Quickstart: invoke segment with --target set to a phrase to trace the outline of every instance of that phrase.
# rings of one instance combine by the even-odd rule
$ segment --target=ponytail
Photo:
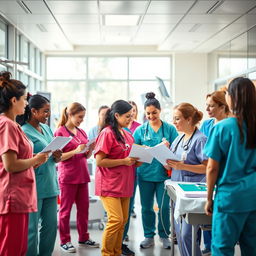
[[[58,128],[65,125],[66,124],[68,120],[67,107],[65,107],[62,111],[62,112],[58,125],[57,123],[57,128]]]

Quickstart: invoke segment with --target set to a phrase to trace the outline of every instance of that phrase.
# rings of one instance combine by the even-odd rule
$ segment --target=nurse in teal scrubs
[[[42,165],[35,169],[38,206],[38,212],[30,213],[29,218],[28,250],[26,256],[33,256],[40,255],[45,256],[51,256],[54,249],[57,227],[57,196],[59,193],[55,163],[59,161],[61,157],[61,151],[55,151],[45,164]],[[53,138],[53,134],[49,126],[45,124],[50,116],[50,104],[47,98],[40,95],[34,95],[27,101],[29,102],[24,117],[24,122],[22,129],[33,143],[34,153],[41,152],[45,146],[51,142]],[[39,239],[38,236],[39,219],[41,223],[39,231]]]
[[[212,256],[224,256],[234,255],[234,247],[239,240],[242,255],[247,256],[251,256],[256,255],[256,199],[255,201],[256,190],[256,93],[254,84],[249,79],[240,77],[235,79],[229,84],[226,96],[226,100],[233,116],[217,123],[212,129],[205,148],[205,152],[209,157],[207,168],[207,179],[208,193],[205,211],[207,215],[213,214],[212,245]],[[213,190],[215,183],[217,187],[213,205]]]
[[[169,197],[166,193],[162,202],[164,191],[164,182],[168,177],[167,172],[163,165],[154,158],[151,164],[144,163],[139,167],[137,168],[138,182],[142,207],[142,220],[145,238],[140,245],[141,248],[148,248],[154,245],[154,239],[156,227],[156,216],[153,207],[155,195],[156,197],[159,210],[158,213],[158,233],[165,249],[170,249],[170,242],[168,237],[170,233],[170,220]],[[162,142],[163,140],[171,144],[177,136],[178,134],[174,126],[162,121],[160,118],[161,107],[159,101],[155,97],[155,93],[147,93],[146,96],[147,99],[144,106],[146,117],[148,121],[136,129],[133,136],[136,144],[144,145],[152,147]]]

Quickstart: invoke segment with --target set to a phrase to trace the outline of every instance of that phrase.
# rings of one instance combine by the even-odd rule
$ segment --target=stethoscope
[[[195,134],[197,130],[197,129],[196,127],[192,135],[184,146],[183,144],[182,147],[184,150],[185,151],[187,151],[188,150],[190,145],[191,145],[193,137]],[[178,146],[183,139],[184,139],[185,135],[184,133],[179,140],[177,144],[176,144],[174,149],[173,152],[174,154],[177,150]]]
[[[149,122],[147,122],[146,127],[144,134],[144,141],[149,140],[151,139],[149,135],[148,134],[149,126]],[[164,125],[162,121],[161,120],[162,126],[161,124],[162,135],[163,139],[165,139],[164,132]]]

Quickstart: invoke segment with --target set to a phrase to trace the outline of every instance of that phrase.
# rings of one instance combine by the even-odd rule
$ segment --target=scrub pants
[[[126,223],[128,218],[128,214],[130,198],[118,197],[120,198],[110,197],[106,197],[100,196],[101,200],[103,204],[104,208],[107,213],[108,219],[103,235],[102,243],[101,256],[119,256],[122,252],[121,248],[124,229]]]
[[[178,243],[179,250],[181,255],[184,256],[191,256],[192,254],[192,225],[187,223],[184,219],[185,218],[180,217],[177,223],[176,219],[174,222],[175,230],[175,231]],[[196,247],[196,256],[201,256],[200,243],[200,237],[201,233],[198,224],[197,229],[197,238],[198,236]]]
[[[155,234],[156,226],[156,216],[153,208],[154,202],[154,197],[156,194],[156,198],[159,210],[158,215],[158,233],[161,238],[168,238],[170,233],[170,208],[169,203],[170,199],[166,192],[163,200],[164,188],[164,182],[154,182],[138,180],[139,186],[141,203],[142,207],[142,220],[144,233],[144,237],[149,238],[153,238]],[[162,201],[164,202],[162,206]]]
[[[38,199],[38,212],[30,213],[29,216],[29,226],[28,243],[28,247],[27,256],[37,256],[35,255],[44,256],[51,256],[54,249],[55,242],[56,238],[57,228],[57,196],[49,198]],[[39,241],[38,238],[38,229],[40,219],[41,221],[41,226],[39,232]]]
[[[131,213],[134,207],[135,196],[137,183],[137,178],[135,179],[134,188],[133,195],[130,199],[129,209],[129,213],[127,223],[126,223],[123,235],[123,241],[127,235],[129,229],[130,223],[130,221]]]
[[[28,228],[28,213],[8,213],[6,214],[1,214],[0,217],[0,255],[3,256],[25,256],[27,250]]]
[[[67,242],[71,242],[70,231],[70,216],[72,207],[74,202],[76,203],[77,211],[77,227],[79,238],[78,236],[78,241],[83,242],[89,240],[88,225],[89,201],[88,187],[88,183],[76,184],[70,184],[60,183],[61,197],[60,209],[59,214],[59,224],[60,240],[61,244],[66,244]]]
[[[230,213],[218,212],[215,206],[213,213],[212,238],[212,256],[229,256],[234,255],[234,248],[238,240],[239,242],[242,256],[256,256],[256,211],[240,213]]]
[[[203,231],[204,243],[205,248],[209,250],[211,250],[211,245],[212,235],[212,231],[210,230],[206,230],[208,231]]]

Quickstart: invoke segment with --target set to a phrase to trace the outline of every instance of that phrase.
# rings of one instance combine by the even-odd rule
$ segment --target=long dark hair
[[[227,91],[231,98],[231,108],[234,115],[236,116],[240,133],[241,142],[242,144],[244,140],[243,123],[245,122],[247,128],[246,137],[247,135],[246,142],[246,147],[251,149],[256,148],[256,90],[254,85],[250,79],[241,77],[238,77],[231,81],[228,87]]]
[[[125,142],[124,138],[120,132],[118,128],[118,122],[115,116],[116,112],[117,113],[120,115],[122,115],[126,113],[132,109],[132,105],[127,102],[128,101],[121,100],[117,100],[112,104],[110,109],[108,109],[106,113],[104,125],[102,129],[106,127],[107,126],[111,126],[115,134],[117,141],[119,141],[125,144]]]
[[[24,115],[17,116],[16,120],[20,125],[24,125],[29,119],[30,121],[31,115],[31,109],[33,108],[37,110],[41,109],[45,104],[50,103],[50,101],[45,97],[41,95],[37,94],[33,95],[33,96],[28,93],[27,100],[28,101],[28,105],[26,106]]]
[[[25,94],[26,87],[21,81],[13,79],[11,79],[11,73],[6,71],[2,71],[1,73],[0,71],[0,113],[2,113],[7,111],[10,109],[11,105],[10,99],[14,97],[18,100]]]

